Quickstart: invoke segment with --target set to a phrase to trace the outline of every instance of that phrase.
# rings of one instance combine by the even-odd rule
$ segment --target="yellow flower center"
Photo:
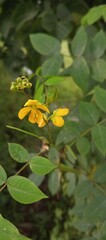
[[[46,123],[47,122],[46,115],[41,112],[41,110],[45,111],[49,113],[49,109],[44,105],[42,104],[37,100],[32,100],[30,99],[25,103],[24,108],[23,108],[19,111],[18,116],[21,120],[22,119],[29,113],[30,113],[29,116],[28,121],[29,119],[29,122],[33,123],[37,123],[39,127],[43,127]],[[46,118],[46,122],[45,120]]]

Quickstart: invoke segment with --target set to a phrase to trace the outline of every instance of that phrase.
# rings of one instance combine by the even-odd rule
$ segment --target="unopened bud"
[[[12,82],[10,88],[11,91],[22,91],[27,88],[31,88],[32,87],[32,83],[29,82],[28,78],[24,77],[26,76],[22,76],[17,78],[16,77],[16,81]]]

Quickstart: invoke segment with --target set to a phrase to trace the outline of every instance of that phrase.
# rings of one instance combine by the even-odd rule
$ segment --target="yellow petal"
[[[64,116],[68,114],[69,113],[69,109],[67,108],[62,108],[64,109],[60,108],[56,110],[52,113],[58,116]]]
[[[47,122],[47,118],[45,114],[43,114],[43,119],[42,117],[41,121],[39,121],[38,127],[44,127],[45,126]]]
[[[41,121],[39,121],[38,127],[44,127],[46,124],[45,119],[44,121],[43,117]]]
[[[43,113],[41,112],[37,109],[36,108],[36,113],[37,123],[39,126],[40,122],[42,122],[43,117]]]
[[[23,105],[26,106],[32,106],[38,103],[38,100],[34,100],[30,99]]]
[[[54,125],[58,127],[62,127],[64,125],[64,121],[62,117],[58,116],[55,116],[51,118],[52,121]]]
[[[35,110],[31,110],[31,112],[28,119],[30,121],[28,122],[35,123],[37,122],[36,114]]]
[[[39,105],[38,103],[36,107],[39,109],[41,109],[49,113],[50,113],[49,109],[44,105],[39,103]]]
[[[21,119],[23,119],[31,110],[31,108],[29,107],[24,107],[26,108],[22,108],[18,113],[18,117]]]

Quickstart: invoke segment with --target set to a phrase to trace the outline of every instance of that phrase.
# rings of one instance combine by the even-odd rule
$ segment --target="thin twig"
[[[70,143],[68,145],[72,146],[76,143],[78,139],[88,134],[94,127],[99,125],[105,122],[106,122],[106,119],[103,120],[99,122],[95,124],[97,125],[91,127],[80,134],[81,135]]]
[[[29,132],[25,130],[12,126],[7,125],[7,128],[14,129],[12,130],[20,131],[21,132],[29,135],[37,138],[43,141],[44,139],[47,143],[48,141],[48,139],[44,138],[46,137],[40,136],[39,136],[31,132]]]

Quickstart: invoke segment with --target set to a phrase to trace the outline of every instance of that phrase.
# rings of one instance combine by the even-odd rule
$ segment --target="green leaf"
[[[62,62],[63,60],[61,55],[57,55],[55,56],[54,56],[50,58],[44,62],[41,68],[42,72],[43,77],[44,76],[57,75],[58,74],[60,69],[62,65]]]
[[[102,89],[104,88],[97,87],[96,86],[94,95],[96,102],[97,106],[104,112],[106,113],[106,90]]]
[[[99,82],[103,82],[106,78],[106,61],[102,59],[96,59],[92,64],[91,68],[92,72],[92,78],[95,80]]]
[[[73,40],[72,41],[71,45],[72,53],[75,57],[76,56],[80,57],[84,52],[87,44],[87,34],[84,27],[82,25],[77,31],[77,32]]]
[[[72,221],[71,226],[78,230],[79,231],[84,233],[89,232],[91,231],[94,226],[94,224],[92,224],[84,220],[83,219],[81,214],[80,218],[76,217],[76,214]],[[78,207],[80,208],[81,207],[83,212],[84,212],[84,207],[85,207],[83,203],[82,205],[80,204],[81,205],[77,206],[77,210],[78,212]],[[73,210],[72,208],[72,212],[73,214]],[[76,206],[75,207],[76,209]]]
[[[84,137],[81,138],[77,141],[76,146],[80,154],[85,156],[87,153],[88,155],[88,153],[90,150],[90,145],[88,139]]]
[[[22,4],[22,2],[18,4],[17,5],[12,13],[12,22],[14,22],[14,26],[16,29],[16,31],[21,31],[24,26],[28,26],[26,25],[29,24],[30,21],[34,20],[34,19],[37,15],[38,14],[38,10],[34,4],[30,1],[28,2],[23,2]]]
[[[52,77],[45,81],[45,83],[48,87],[49,86],[55,85],[62,82],[63,78],[64,77],[54,76],[56,77]]]
[[[48,183],[48,187],[51,194],[54,195],[59,191],[60,187],[61,172],[57,169],[56,170],[52,172],[49,176]]]
[[[82,120],[88,124],[91,125],[93,125],[98,121],[100,116],[99,111],[96,106],[92,103],[85,102],[81,102],[79,107],[79,111],[81,120]]]
[[[55,164],[59,164],[59,152],[54,146],[50,146],[50,148],[48,154],[48,158]]]
[[[66,145],[65,146],[65,152],[69,160],[74,164],[76,159],[77,159],[77,157],[74,152],[71,148],[70,146]]]
[[[106,238],[106,221],[104,222],[103,223],[100,230],[101,230],[101,235],[100,233],[101,240],[105,240]]]
[[[93,128],[92,131],[92,138],[96,146],[103,155],[105,156],[106,152],[106,127],[104,126],[97,126]]]
[[[43,84],[41,85],[37,88],[37,91],[35,88],[34,99],[35,99],[41,102],[43,102],[44,96],[43,94],[44,90],[44,85]]]
[[[57,167],[51,162],[47,158],[39,156],[35,156],[29,161],[29,165],[32,171],[32,172],[43,175],[48,173],[50,172],[55,168]]]
[[[94,179],[96,182],[101,183],[106,183],[106,164],[102,164],[102,166],[101,164],[95,173],[94,178]]]
[[[57,39],[59,39],[61,41],[67,37],[72,30],[72,25],[67,24],[63,22],[58,21],[56,27],[56,35]]]
[[[19,144],[13,143],[8,143],[9,152],[11,157],[18,162],[23,163],[28,161],[29,159],[29,155],[26,149]]]
[[[90,202],[92,203],[89,203],[84,211],[84,219],[91,222],[92,223],[93,221],[93,223],[102,221],[106,221],[106,198],[105,196],[100,199],[96,198],[95,200],[95,198]]]
[[[30,239],[20,234],[17,228],[9,221],[5,219],[0,215],[0,240],[30,240]]]
[[[43,181],[45,176],[34,174],[36,173],[31,173],[28,178],[37,186],[39,187]]]
[[[62,20],[63,24],[65,22],[70,22],[70,10],[69,10],[67,5],[66,7],[65,1],[63,4],[62,0],[59,4],[58,2],[56,9],[57,13],[57,18]]]
[[[94,58],[98,58],[102,56],[106,49],[106,37],[103,31],[104,30],[101,30],[98,32],[97,33],[93,39],[93,41],[91,43],[91,47],[92,53],[94,57]]]
[[[51,33],[51,32],[55,31],[56,26],[57,22],[56,17],[53,11],[51,10],[47,11],[49,10],[47,10],[43,12],[43,15],[41,21],[42,28],[46,30],[46,31]]]
[[[69,121],[67,122],[66,122],[64,126],[57,136],[56,141],[56,145],[63,144],[61,143],[66,144],[70,142],[75,139],[75,138],[79,136],[80,132],[79,128],[79,124],[77,122],[73,122]]]
[[[7,178],[7,175],[3,167],[0,165],[0,185],[1,185],[6,182]]]
[[[74,60],[73,64],[71,66],[71,75],[75,81],[78,86],[84,91],[86,91],[88,87],[89,74],[89,70],[86,60],[82,57],[79,58]]]
[[[74,173],[66,173],[65,178],[66,176],[67,183],[66,194],[69,196],[71,196],[73,193],[75,189],[76,185],[76,177]]]
[[[60,49],[60,42],[55,38],[46,34],[42,33],[39,33],[35,34],[31,34],[30,36],[30,40],[33,47],[36,51],[43,55],[47,55],[48,56],[53,54],[57,54],[58,53],[59,55]]]
[[[52,103],[56,100],[57,96],[57,88],[53,86],[49,88],[48,87],[47,96],[47,105],[51,104]]]
[[[81,220],[83,215],[84,210],[86,207],[86,206],[85,202],[81,200],[81,201],[78,199],[76,199],[76,203],[74,207],[73,207],[71,211],[71,215],[73,215],[73,214],[78,217],[77,219],[76,217],[76,221],[79,217]],[[82,197],[82,199],[83,199],[83,198]]]
[[[87,198],[91,193],[92,195],[93,189],[93,187],[90,181],[86,180],[81,182],[76,186],[75,193],[75,198],[78,199],[78,198],[80,199]]]
[[[7,187],[9,192],[13,199],[14,199],[19,202],[24,204],[28,204],[33,203],[47,197],[33,182],[26,178],[21,176],[11,176],[13,177],[9,177],[7,181]]]
[[[89,12],[83,17],[81,22],[83,23],[81,24],[88,25],[86,24],[91,25],[93,24],[101,18],[104,13],[105,10],[106,12],[106,5],[99,5],[99,6],[91,8]]]
[[[103,18],[105,22],[106,20],[106,6],[103,10]]]

